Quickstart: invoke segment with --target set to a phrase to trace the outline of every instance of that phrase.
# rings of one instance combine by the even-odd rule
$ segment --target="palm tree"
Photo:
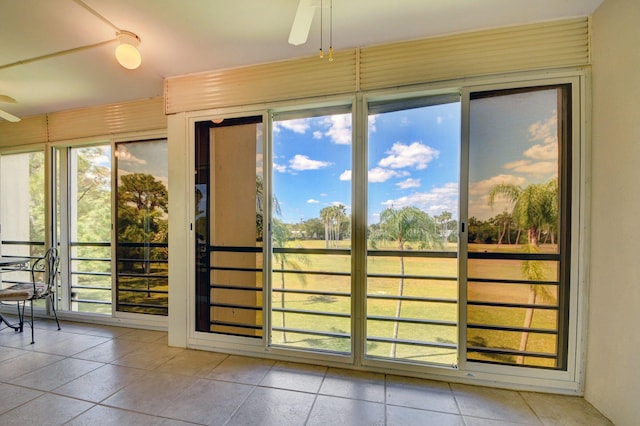
[[[320,212],[320,217],[323,222],[324,222],[325,228],[325,248],[329,248],[329,226],[332,220],[332,211],[331,207],[324,207]]]
[[[408,206],[400,209],[388,208],[381,213],[379,226],[371,228],[370,239],[371,246],[375,249],[378,242],[383,241],[394,242],[400,252],[400,277],[398,289],[399,298],[396,305],[395,318],[400,318],[404,285],[404,275],[405,269],[403,253],[408,243],[418,243],[421,249],[442,246],[442,241],[435,221],[427,213],[413,206]],[[396,358],[396,345],[395,340],[398,336],[399,322],[395,320],[393,332],[393,341],[390,352],[390,358]]]
[[[531,184],[524,188],[511,184],[498,184],[491,188],[489,195],[489,205],[493,206],[496,197],[502,196],[513,203],[512,216],[515,221],[521,228],[527,230],[528,243],[524,251],[528,253],[537,253],[539,249],[539,242],[540,230],[547,229],[553,234],[557,228],[558,214],[558,182],[556,178],[546,183],[536,184]],[[534,307],[539,297],[543,300],[555,301],[554,295],[543,285],[530,284],[529,288],[528,307],[526,311],[523,329],[527,330],[531,327],[534,311]],[[535,281],[545,280],[545,273],[541,261],[529,260],[524,260],[521,269],[523,274],[528,280]],[[518,351],[525,352],[528,343],[529,331],[523,331]],[[524,364],[524,356],[520,355],[517,359],[518,364]],[[551,241],[555,241],[553,235]]]
[[[296,260],[292,259],[284,252],[276,252],[274,249],[273,254],[274,261],[279,264],[281,279],[281,310],[282,328],[283,328],[282,335],[283,343],[286,343],[286,331],[285,300],[285,266],[295,270],[301,270],[301,266]],[[289,238],[289,232],[285,224],[279,220],[274,218],[272,222],[273,232],[272,231],[273,244],[273,248],[284,248],[286,245]],[[306,277],[303,273],[298,275],[303,285],[306,285]],[[300,259],[303,263],[307,263],[306,258],[302,257]]]

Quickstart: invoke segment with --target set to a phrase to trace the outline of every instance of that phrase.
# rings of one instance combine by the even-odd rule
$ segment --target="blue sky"
[[[434,217],[446,210],[458,219],[460,159],[460,137],[461,119],[460,102],[376,114],[369,117],[368,192],[368,223],[377,223],[379,213],[387,207],[417,206]],[[552,89],[473,100],[471,104],[471,128],[469,204],[470,215],[483,220],[510,209],[508,203],[499,199],[493,207],[488,206],[487,195],[491,186],[500,183],[512,183],[523,187],[531,183],[546,181],[557,175],[557,91]],[[282,221],[293,223],[318,217],[321,208],[342,203],[351,214],[351,171],[352,167],[351,114],[278,121],[274,122],[273,173],[273,188],[282,210]]]

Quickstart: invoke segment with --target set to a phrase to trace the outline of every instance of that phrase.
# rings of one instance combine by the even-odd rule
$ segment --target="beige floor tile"
[[[386,401],[387,404],[432,411],[449,413],[454,414],[460,414],[457,404],[448,383],[413,378],[409,378],[397,376],[387,376],[386,387],[387,396]]]
[[[0,347],[0,362],[23,355],[27,354],[29,352],[24,350],[16,348],[1,346]]]
[[[144,426],[184,426],[192,424],[170,419],[166,419],[158,417],[110,407],[96,406],[77,417],[64,426],[123,426],[127,425]]]
[[[579,426],[583,425],[596,426],[610,426],[614,424],[596,410],[592,405],[582,398],[578,397],[535,393],[521,392],[523,397],[542,421],[546,425],[571,426]]]
[[[412,408],[388,405],[386,423],[389,426],[422,426],[426,425],[449,426],[465,426],[462,416],[440,412],[426,411]]]
[[[257,385],[260,383],[275,363],[274,361],[256,358],[232,355],[227,358],[216,367],[207,377],[211,379]]]
[[[529,425],[533,423],[517,423],[513,421],[505,421],[492,419],[482,418],[467,416],[463,416],[464,421],[466,426],[510,426]],[[541,423],[537,422],[532,425],[538,425]],[[583,426],[588,426],[587,424]]]
[[[200,424],[215,425],[224,425],[234,412],[245,400],[252,390],[254,386],[204,379],[199,379],[186,389],[176,398],[165,402],[163,408],[157,412],[161,416]]]
[[[171,403],[177,399],[181,393],[194,383],[196,379],[185,376],[160,372],[147,372],[147,374],[126,386],[107,399],[101,402],[105,405],[149,414],[156,415],[162,411]]]
[[[11,380],[10,383],[39,390],[50,391],[104,365],[104,364],[95,362],[70,358],[66,358],[57,362],[53,363]]]
[[[187,349],[182,348],[170,347],[165,344],[157,343],[146,343],[140,346],[135,350],[111,362],[122,366],[152,370],[157,368],[164,363],[170,360]]]
[[[134,329],[129,329],[130,331],[122,334],[117,337],[119,339],[132,340],[140,342],[155,343],[162,343],[166,345],[167,341],[167,332],[161,331],[152,330]]]
[[[134,331],[134,329],[114,326],[92,324],[87,327],[85,334],[104,337],[115,338]]]
[[[179,353],[174,357],[168,361],[160,365],[156,370],[197,377],[205,377],[229,355],[213,352],[194,350],[186,350]]]
[[[106,342],[109,340],[108,338],[83,334],[76,334],[65,332],[52,332],[35,337],[34,351],[44,352],[58,355],[71,356],[75,354],[86,350]]]
[[[308,419],[307,425],[311,426],[318,425],[344,426],[361,425],[383,425],[385,421],[385,405],[366,401],[318,395]]]
[[[127,385],[141,378],[146,374],[145,370],[131,368],[108,364],[94,370],[66,384],[55,389],[54,393],[79,399],[95,402],[99,402],[110,396]]]
[[[383,374],[355,371],[342,369],[330,368],[327,372],[321,388],[319,394],[378,402],[385,403],[385,377]]]
[[[283,426],[304,425],[313,405],[315,399],[315,395],[307,393],[279,389],[258,387],[253,391],[249,397],[230,419],[226,426],[237,426],[254,425],[259,424],[263,426]]]
[[[458,384],[451,384],[454,396],[459,404],[461,415],[533,425],[537,425],[541,424],[537,417],[519,393],[514,391]]]
[[[18,357],[7,360],[0,363],[0,381],[8,382],[10,380],[29,373],[42,367],[59,361],[65,359],[62,356],[35,352],[29,352]]]
[[[0,414],[17,407],[25,403],[44,394],[40,391],[29,389],[4,383],[0,383]]]
[[[0,424],[4,426],[11,426],[40,425],[52,426],[61,425],[72,419],[93,406],[91,403],[61,396],[47,393],[21,406],[0,415]]]
[[[114,361],[124,356],[149,345],[147,343],[128,340],[112,339],[86,350],[73,355],[74,358],[84,359],[93,361],[109,363]]]
[[[327,367],[285,362],[276,362],[268,372],[260,383],[261,386],[306,392],[317,393],[322,383]]]

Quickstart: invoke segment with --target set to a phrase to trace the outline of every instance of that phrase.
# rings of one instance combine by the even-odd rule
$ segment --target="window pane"
[[[168,315],[168,172],[167,141],[163,140],[119,143],[116,149],[118,187],[117,198],[117,254],[116,297],[118,311],[162,315]]]
[[[473,94],[470,103],[468,262],[468,352],[468,359],[476,361],[556,368],[563,368],[561,325],[564,288],[569,280],[562,277],[562,229],[560,199],[562,160],[566,161],[569,141],[567,135],[568,87],[555,86]]]
[[[271,344],[282,346],[341,353],[351,353],[351,145],[351,114],[346,107],[330,111],[299,112],[296,117],[282,116],[274,120],[273,141],[273,210],[272,233],[273,251],[272,255]]]
[[[108,145],[69,149],[70,175],[70,190],[69,195],[70,211],[69,235],[71,284],[71,311],[111,314],[112,294],[111,271],[111,149]]]
[[[369,125],[368,217],[367,304],[367,337],[366,356],[379,358],[451,365],[457,364],[458,234],[460,115],[459,96],[428,97],[387,104],[379,103],[370,106]]]

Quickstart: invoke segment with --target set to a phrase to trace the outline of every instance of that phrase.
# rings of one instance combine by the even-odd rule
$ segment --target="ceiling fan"
[[[323,6],[321,0],[299,0],[296,13],[289,36],[288,42],[293,45],[300,45],[306,43],[311,25],[313,20],[316,9],[317,9]]]
[[[1,109],[0,110],[0,118],[2,118],[8,121],[13,122],[18,122],[22,119]],[[0,94],[0,103],[4,102],[5,103],[16,103],[16,100],[9,96]]]

